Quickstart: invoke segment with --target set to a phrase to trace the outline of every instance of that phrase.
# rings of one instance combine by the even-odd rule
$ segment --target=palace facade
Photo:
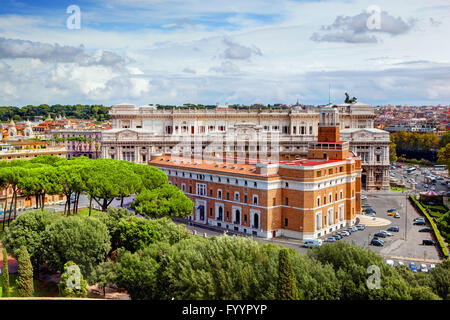
[[[196,222],[267,238],[282,236],[300,239],[316,239],[356,223],[356,214],[361,213],[361,160],[349,150],[349,142],[340,140],[339,129],[336,125],[337,113],[334,108],[325,108],[321,110],[317,141],[308,143],[306,158],[295,160],[264,160],[217,156],[206,159],[199,159],[168,154],[152,154],[149,164],[161,169],[168,175],[169,183],[178,187],[195,203],[194,212],[189,218]]]
[[[310,108],[295,107],[285,110],[258,110],[254,109],[240,110],[219,106],[214,109],[199,110],[195,109],[183,109],[161,110],[151,106],[138,106],[126,104],[112,106],[110,113],[113,129],[102,132],[102,157],[125,160],[141,163],[147,163],[153,153],[167,153],[200,154],[213,156],[221,152],[231,153],[242,158],[257,158],[263,160],[274,155],[280,160],[294,160],[304,158],[307,154],[308,144],[317,140],[320,107]],[[336,110],[339,122],[335,123],[340,128],[340,138],[349,142],[349,147],[352,152],[362,158],[362,186],[368,190],[389,190],[389,132],[373,128],[375,115],[373,106],[360,103],[327,106]]]

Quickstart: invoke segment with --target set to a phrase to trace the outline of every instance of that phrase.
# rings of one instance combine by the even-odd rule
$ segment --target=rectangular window
[[[285,201],[285,205],[288,206],[289,204],[288,198],[286,196]]]
[[[253,196],[253,203],[254,205],[258,205],[258,197],[257,196]]]
[[[247,203],[247,196],[245,193],[244,198],[244,203]]]
[[[229,200],[229,192],[227,192],[227,200]]]
[[[202,184],[198,183],[196,185],[196,189],[197,195],[205,196],[206,194],[206,184]]]
[[[285,218],[284,225],[284,226],[288,226],[288,218]]]

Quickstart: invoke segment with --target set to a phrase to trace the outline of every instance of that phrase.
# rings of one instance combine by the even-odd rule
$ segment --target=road
[[[429,167],[421,167],[417,168],[414,172],[408,174],[404,168],[404,167],[400,168],[390,169],[391,176],[394,177],[400,181],[404,180],[406,187],[413,189],[413,186],[410,179],[416,182],[415,188],[417,192],[427,191],[431,189],[432,184],[425,182],[425,174],[420,173],[422,168],[426,170],[432,174],[432,175],[442,177],[442,179],[436,181],[436,184],[434,184],[435,190],[433,191],[440,192],[446,192],[450,191],[450,189],[447,185],[446,181],[450,181],[445,175],[445,171],[435,171]],[[429,187],[424,187],[427,185]]]

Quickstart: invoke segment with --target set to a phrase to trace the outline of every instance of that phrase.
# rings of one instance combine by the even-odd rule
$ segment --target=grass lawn
[[[390,189],[392,191],[401,191],[410,190],[407,188],[395,187],[391,186]]]
[[[59,294],[58,288],[56,284],[39,280],[34,279],[34,297],[57,297]],[[9,274],[10,290],[9,297],[19,297],[17,292],[17,288],[15,283],[18,276],[17,274]],[[3,277],[1,277],[0,284],[4,288],[3,281]],[[3,289],[2,297],[6,297],[7,296]]]
[[[78,215],[81,216],[89,216],[89,208],[82,208],[84,209],[79,209],[78,211]],[[95,216],[95,214],[100,213],[98,212],[102,212],[101,211],[93,209],[91,211],[91,216]]]
[[[81,216],[89,216],[89,208],[80,208],[78,211],[78,215]],[[101,211],[93,209],[91,211],[91,216],[93,216]],[[64,211],[62,210],[60,211],[56,212],[58,213],[61,214],[64,214]]]

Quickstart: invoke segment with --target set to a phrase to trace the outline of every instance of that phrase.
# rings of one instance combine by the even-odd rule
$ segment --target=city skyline
[[[344,103],[344,91],[371,105],[447,105],[450,97],[450,62],[446,56],[450,46],[444,39],[449,26],[450,7],[446,1],[400,1],[394,4],[384,1],[279,1],[276,6],[267,1],[229,2],[205,1],[98,1],[92,2],[18,1],[6,0],[0,11],[0,97],[1,105],[56,104],[71,104],[75,103],[111,105],[126,102],[137,104],[227,103],[231,104],[280,103],[327,104],[330,85],[332,103]],[[71,4],[80,7],[80,29],[67,28],[71,12],[66,11]],[[367,20],[374,15],[367,12],[374,6],[380,9],[379,24],[369,30]]]

